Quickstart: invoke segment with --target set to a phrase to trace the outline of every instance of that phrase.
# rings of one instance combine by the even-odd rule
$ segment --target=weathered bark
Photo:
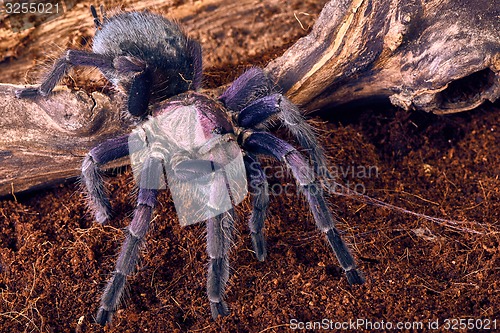
[[[406,109],[417,109],[440,114],[469,110],[476,107],[486,100],[495,101],[500,95],[500,7],[492,0],[433,0],[429,1],[411,0],[342,0],[329,2],[324,8],[311,33],[297,42],[281,57],[273,61],[267,66],[267,70],[275,76],[278,84],[294,102],[309,110],[314,110],[367,98],[390,98],[391,103]]]
[[[327,3],[311,33],[297,42],[281,57],[271,62],[266,69],[293,101],[308,111],[368,98],[389,98],[394,104],[407,109],[413,108],[439,113],[457,112],[473,108],[486,100],[496,100],[500,94],[500,46],[498,10],[490,1],[429,1],[424,3],[417,0],[338,0]],[[62,91],[51,95],[48,99],[38,98],[35,102],[15,99],[13,92],[16,86],[0,84],[0,107],[8,117],[0,117],[0,196],[37,187],[57,180],[78,175],[81,159],[88,149],[108,137],[129,131],[131,125],[119,117],[119,107],[107,97],[94,92],[90,97],[81,92]],[[195,37],[198,29],[205,31],[223,31],[228,20],[238,17],[238,25],[249,25],[254,18],[244,14],[259,7],[250,1],[242,1],[228,10],[223,0],[211,0],[202,7],[188,10],[177,15]],[[267,22],[253,22],[251,26],[263,31]],[[48,31],[40,30],[40,38],[49,38]],[[14,72],[21,69],[9,68]]]
[[[2,131],[0,139],[0,195],[26,190],[78,175],[81,162],[86,153],[89,149],[105,139],[124,133],[129,130],[131,124],[119,116],[120,112],[108,97],[96,92],[90,96],[83,92],[73,93],[66,89],[59,89],[47,98],[38,97],[34,100],[23,100],[14,98],[14,90],[22,87],[0,84],[0,108],[5,116],[0,117],[0,127]]]

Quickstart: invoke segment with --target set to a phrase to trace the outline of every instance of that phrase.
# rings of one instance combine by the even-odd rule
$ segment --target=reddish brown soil
[[[415,212],[463,222],[456,225],[436,223],[428,219],[374,206],[341,196],[333,196],[328,200],[340,217],[340,226],[368,280],[364,286],[349,286],[323,236],[316,230],[307,206],[297,195],[273,196],[266,228],[269,256],[265,262],[258,262],[253,256],[246,222],[250,209],[247,200],[238,209],[240,219],[231,258],[232,275],[227,290],[227,298],[232,310],[230,317],[212,321],[205,293],[207,260],[203,224],[181,228],[177,222],[172,199],[162,192],[153,227],[148,236],[141,266],[129,280],[129,296],[105,332],[282,332],[292,330],[295,319],[302,322],[328,320],[344,322],[366,319],[373,323],[422,322],[426,332],[429,322],[438,320],[442,330],[447,319],[464,318],[497,320],[496,325],[500,327],[500,224],[500,105],[486,105],[471,112],[444,117],[406,112],[384,104],[352,110],[325,110],[321,118],[314,119],[331,164],[339,170],[375,166],[379,173],[364,177],[348,175],[339,181],[365,187],[367,195]],[[102,290],[115,262],[116,254],[134,206],[133,185],[130,170],[124,169],[108,175],[109,188],[116,216],[108,226],[96,226],[86,209],[83,195],[73,182],[40,192],[7,197],[0,201],[0,332],[100,332],[101,328],[93,322]],[[260,64],[276,55],[277,49],[249,58],[216,63],[207,69],[211,86],[226,83],[250,64]],[[272,27],[297,37],[305,33],[293,25]],[[291,179],[270,177],[270,185],[293,183]],[[0,81],[10,82],[8,78],[0,77]],[[230,52],[244,52],[238,48]]]

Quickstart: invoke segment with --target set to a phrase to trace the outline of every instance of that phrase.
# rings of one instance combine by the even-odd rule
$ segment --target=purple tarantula
[[[174,200],[181,225],[207,220],[207,250],[209,258],[207,290],[213,319],[230,314],[224,299],[224,289],[229,277],[228,253],[234,226],[234,204],[241,202],[249,186],[253,209],[249,221],[252,243],[257,259],[263,261],[267,254],[263,230],[269,203],[268,184],[258,156],[270,157],[285,164],[290,169],[309,205],[319,230],[325,234],[351,284],[362,284],[364,280],[347,246],[340,236],[323,195],[317,173],[325,167],[325,159],[311,127],[307,124],[294,104],[273,89],[273,82],[261,69],[253,68],[244,73],[216,100],[197,92],[201,83],[201,47],[196,41],[189,39],[178,25],[158,15],[147,12],[122,12],[107,18],[101,5],[101,21],[94,7],[90,6],[96,28],[92,52],[70,50],[56,62],[52,70],[39,87],[19,90],[16,95],[21,98],[48,95],[71,66],[96,66],[110,82],[127,95],[127,108],[130,114],[140,118],[141,124],[130,134],[110,139],[93,148],[84,159],[82,167],[82,182],[88,194],[89,205],[99,223],[105,224],[111,217],[111,207],[100,172],[100,166],[119,158],[130,155],[139,191],[133,218],[126,230],[127,235],[118,257],[115,269],[103,293],[96,321],[103,325],[110,321],[122,298],[127,276],[134,271],[157,201],[158,190],[164,188],[166,174]],[[268,127],[277,122],[283,124],[310,156],[310,161],[290,144],[269,132]]]

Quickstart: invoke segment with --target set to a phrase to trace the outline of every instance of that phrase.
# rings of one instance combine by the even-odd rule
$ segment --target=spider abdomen
[[[122,12],[105,19],[102,24],[96,32],[93,43],[93,52],[113,59],[114,69],[101,69],[106,78],[119,88],[128,93],[136,76],[143,75],[146,83],[150,88],[151,102],[160,101],[191,89],[198,89],[201,78],[201,49],[198,43],[188,38],[182,29],[174,22],[154,13],[146,11],[142,12]]]

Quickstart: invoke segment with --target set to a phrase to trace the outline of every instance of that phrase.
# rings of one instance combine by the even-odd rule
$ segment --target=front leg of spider
[[[46,96],[50,93],[71,67],[80,66],[85,66],[96,67],[102,70],[111,70],[113,66],[113,59],[105,55],[92,53],[92,52],[77,50],[67,50],[64,56],[60,57],[55,63],[50,71],[42,83],[39,87],[32,87],[21,89],[16,91],[16,97],[21,98],[33,98],[37,96]],[[97,15],[95,8],[91,5],[91,11],[93,16],[96,29],[100,29],[102,25]],[[101,5],[101,12],[104,13],[103,7]]]
[[[209,257],[209,261],[207,283],[207,292],[210,303],[212,317],[215,321],[219,316],[226,316],[230,313],[227,303],[223,300],[226,284],[229,278],[229,259],[228,255],[230,247],[232,243],[232,237],[234,226],[234,210],[230,210],[207,220],[207,253]]]
[[[126,95],[127,110],[131,115],[143,118],[148,114],[150,103],[161,101],[191,89],[198,89],[201,82],[201,48],[199,44],[187,37],[177,24],[161,16],[148,12],[122,12],[110,17],[106,16],[101,5],[102,22],[99,18],[96,9],[91,5],[91,10],[96,29],[92,47],[92,51],[76,50],[68,50],[62,57],[57,60],[43,81],[40,86],[21,89],[15,92],[18,98],[33,98],[39,96],[48,96],[56,85],[72,67],[83,66],[98,68],[101,72],[115,87],[119,91]]]
[[[32,87],[21,89],[16,91],[16,97],[21,98],[33,98],[39,96],[45,97],[50,94],[57,84],[64,76],[70,68],[78,66],[95,67],[99,69],[104,73],[119,77],[123,80],[126,76],[130,82],[127,93],[127,108],[130,113],[135,116],[141,116],[146,113],[150,100],[152,80],[151,75],[145,68],[145,64],[141,63],[140,59],[134,59],[130,57],[119,56],[114,59],[110,56],[79,50],[68,50],[64,55],[56,61],[53,67],[39,87]]]
[[[326,170],[326,160],[322,149],[318,142],[313,128],[304,119],[297,106],[280,93],[276,92],[273,87],[273,83],[266,73],[261,68],[251,68],[234,81],[231,85],[219,98],[228,109],[238,114],[238,125],[244,128],[248,128],[265,129],[278,122],[286,128],[306,151],[310,157],[315,169],[316,173],[323,175]]]

